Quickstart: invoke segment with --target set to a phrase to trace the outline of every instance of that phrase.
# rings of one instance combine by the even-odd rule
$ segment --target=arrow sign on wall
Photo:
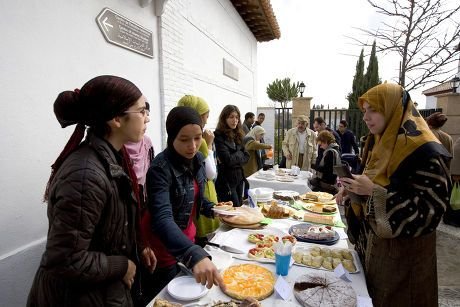
[[[105,38],[108,42],[146,56],[153,58],[153,32],[114,11],[108,8],[104,8],[96,18],[96,21]]]

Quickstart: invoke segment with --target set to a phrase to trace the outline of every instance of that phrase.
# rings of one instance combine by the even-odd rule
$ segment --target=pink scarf
[[[145,185],[146,178],[146,174],[150,165],[150,160],[149,151],[153,146],[150,138],[145,134],[144,137],[141,141],[136,143],[130,142],[125,144],[126,149],[131,159],[133,165],[133,169],[135,173],[138,180],[138,184]]]

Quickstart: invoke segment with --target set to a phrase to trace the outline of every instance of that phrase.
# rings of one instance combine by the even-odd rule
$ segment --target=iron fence
[[[310,112],[310,129],[313,129],[314,118],[318,117],[322,117],[332,130],[337,130],[341,119],[345,119],[348,123],[348,127],[355,135],[358,142],[362,136],[367,135],[368,130],[362,118],[362,112],[357,109],[312,109]],[[274,163],[278,165],[281,161],[282,155],[282,142],[284,139],[287,131],[292,128],[292,108],[275,108],[275,123],[274,146],[275,146],[274,153]],[[419,113],[425,118],[435,112],[442,112],[442,108],[436,108],[434,109],[418,109]]]

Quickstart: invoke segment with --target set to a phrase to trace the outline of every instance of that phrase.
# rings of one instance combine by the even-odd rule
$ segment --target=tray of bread
[[[296,211],[292,208],[283,205],[278,203],[278,201],[274,200],[273,199],[270,203],[262,205],[261,208],[261,213],[266,217],[274,219],[279,219],[292,217],[294,216]]]
[[[234,214],[230,215],[219,216],[221,222],[233,228],[243,228],[250,229],[259,228],[263,226],[259,223],[266,217],[256,208],[244,207],[233,207],[225,212]]]
[[[296,247],[292,254],[294,260],[294,264],[322,270],[333,271],[340,263],[350,273],[358,273],[359,271],[357,264],[358,262],[358,256],[356,251],[350,249],[326,247],[319,247],[315,245]]]

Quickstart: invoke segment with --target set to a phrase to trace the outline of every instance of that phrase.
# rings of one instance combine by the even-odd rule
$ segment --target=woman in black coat
[[[153,262],[154,256],[151,250],[137,251],[136,229],[137,203],[132,193],[136,178],[130,175],[127,157],[123,156],[123,145],[128,142],[138,142],[142,139],[149,121],[145,98],[137,87],[129,81],[116,76],[99,76],[89,81],[79,90],[61,92],[54,104],[54,112],[62,127],[77,124],[74,132],[64,149],[54,164],[45,194],[45,199],[48,203],[48,213],[49,225],[46,247],[28,298],[27,306],[134,306],[130,291],[134,281],[138,260],[137,253]],[[89,126],[86,139],[81,143],[87,126]]]
[[[232,201],[235,206],[241,206],[245,179],[243,165],[247,163],[250,157],[248,152],[244,149],[243,141],[244,133],[242,128],[239,109],[233,105],[227,105],[221,112],[215,133],[215,142],[217,157],[217,166],[218,174],[216,182],[216,189],[219,201],[223,202],[228,201]]]

